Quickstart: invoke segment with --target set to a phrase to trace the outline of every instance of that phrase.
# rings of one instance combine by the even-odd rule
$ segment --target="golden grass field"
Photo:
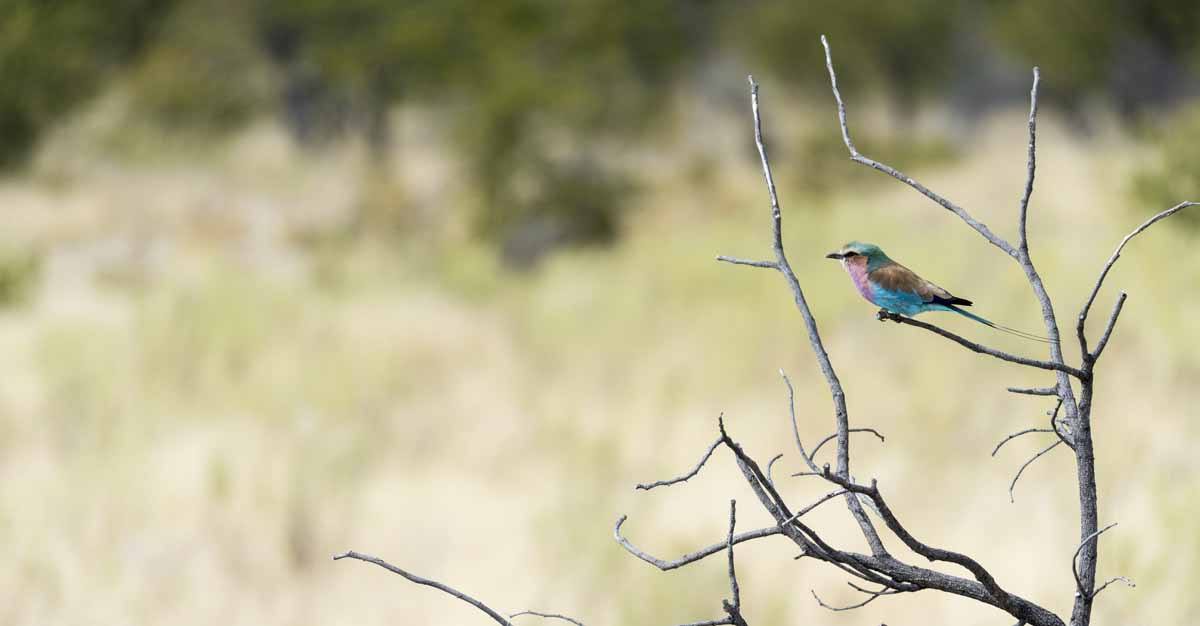
[[[612,539],[613,522],[626,513],[625,535],[648,551],[670,558],[724,537],[729,498],[738,498],[742,530],[769,523],[724,450],[687,485],[635,494],[634,483],[676,474],[696,463],[724,411],[730,431],[760,461],[785,452],[776,472],[797,470],[779,368],[793,376],[802,433],[810,442],[832,431],[830,402],[785,285],[774,273],[717,264],[716,255],[768,256],[767,203],[745,118],[709,119],[702,139],[680,130],[711,112],[687,112],[638,156],[654,174],[617,246],[563,252],[530,274],[512,274],[463,233],[454,169],[436,149],[437,134],[411,115],[394,191],[405,203],[398,235],[339,236],[357,209],[381,195],[352,144],[304,156],[270,123],[203,150],[128,139],[116,147],[85,116],[50,139],[29,172],[0,181],[6,249],[39,251],[41,262],[28,296],[0,313],[0,442],[0,623],[16,626],[67,624],[486,624],[487,618],[466,605],[360,562],[329,560],[334,553],[358,549],[455,586],[503,611],[531,609],[572,614],[591,626],[680,623],[717,617],[728,587],[722,558],[664,574],[622,552]],[[1069,563],[1078,539],[1074,460],[1060,448],[1027,470],[1010,504],[1007,482],[1041,440],[1022,437],[991,458],[993,444],[1010,432],[1042,424],[1049,402],[1006,394],[1006,385],[1048,385],[1051,377],[974,355],[917,329],[879,324],[825,252],[852,238],[877,242],[902,262],[976,304],[980,315],[1036,331],[1040,314],[1019,269],[946,211],[906,188],[866,171],[828,197],[796,187],[802,164],[784,132],[771,137],[789,250],[848,394],[852,424],[879,428],[888,440],[854,439],[855,475],[878,478],[893,507],[920,539],[977,556],[1010,589],[1065,614],[1074,588]],[[1109,279],[1092,319],[1099,325],[1120,288],[1131,296],[1100,370],[1095,422],[1102,523],[1121,523],[1102,538],[1099,577],[1130,576],[1138,588],[1111,587],[1098,600],[1096,625],[1184,624],[1200,612],[1200,455],[1200,385],[1200,257],[1193,252],[1196,233],[1167,222],[1133,242]],[[1135,206],[1123,183],[1145,150],[1117,131],[1074,136],[1049,112],[1041,122],[1039,179],[1031,210],[1031,245],[1067,333],[1096,273],[1122,235],[1162,206]],[[804,559],[782,538],[766,538],[737,551],[745,614],[753,624],[1009,624],[1000,611],[932,592],[883,599],[856,612],[828,613],[809,594],[840,604],[855,599],[836,570]],[[1025,128],[1021,112],[996,115],[963,143],[962,161],[913,173],[1010,238],[1024,174]],[[944,315],[930,321],[1010,350],[1041,357],[1038,347]],[[811,518],[831,541],[861,547],[844,509],[833,502]],[[778,481],[796,503],[828,490],[804,478]],[[768,126],[788,108],[763,91]],[[700,178],[686,164],[696,155],[713,160]],[[852,168],[836,150],[821,167]]]

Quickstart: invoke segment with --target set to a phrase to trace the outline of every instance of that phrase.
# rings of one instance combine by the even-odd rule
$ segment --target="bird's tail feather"
[[[945,305],[947,309],[999,331],[1011,334],[1026,339],[1046,343],[1053,343],[1047,338],[1036,335],[997,324],[953,305]]]

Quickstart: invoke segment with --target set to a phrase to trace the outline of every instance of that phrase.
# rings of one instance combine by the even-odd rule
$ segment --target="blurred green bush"
[[[136,116],[167,127],[217,133],[238,128],[269,103],[270,97],[270,66],[257,42],[250,6],[237,0],[192,0],[178,4],[162,22],[155,45],[149,47],[133,69],[131,82]]]
[[[27,249],[23,250],[7,248],[0,250],[0,307],[18,306],[26,302],[34,289],[40,276],[42,265],[42,257],[39,252]]]
[[[917,137],[910,123],[920,98],[931,92],[971,115],[983,107],[1023,100],[1029,64],[1045,68],[1046,98],[1082,111],[1081,103],[1099,98],[1123,114],[1183,101],[1200,91],[1200,4],[1192,0],[1068,0],[1056,3],[986,0],[950,3],[921,0],[906,3],[783,1],[605,0],[253,0],[8,1],[0,13],[0,166],[20,164],[43,129],[115,78],[128,76],[135,115],[170,128],[213,133],[233,129],[260,113],[278,114],[300,144],[314,146],[351,132],[363,137],[374,161],[385,164],[398,138],[389,115],[400,104],[421,103],[452,128],[466,178],[455,201],[473,205],[474,234],[497,245],[509,261],[524,266],[556,246],[612,239],[640,174],[618,157],[667,111],[681,81],[719,97],[728,83],[712,84],[702,70],[718,61],[746,65],[815,97],[827,98],[825,69],[819,62],[818,34],[831,35],[847,89],[885,96],[894,106],[895,144],[921,143],[913,158],[945,156],[936,138]]]
[[[26,159],[39,134],[59,117],[90,97],[151,39],[162,16],[174,0],[60,0],[52,2],[37,0],[6,0],[0,10],[0,100],[0,167],[18,165]]]

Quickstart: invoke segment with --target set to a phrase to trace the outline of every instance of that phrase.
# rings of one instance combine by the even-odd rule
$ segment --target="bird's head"
[[[840,260],[845,264],[854,263],[865,263],[869,265],[875,265],[881,262],[889,260],[887,256],[877,245],[852,241],[843,246],[838,250],[827,254],[825,258]]]

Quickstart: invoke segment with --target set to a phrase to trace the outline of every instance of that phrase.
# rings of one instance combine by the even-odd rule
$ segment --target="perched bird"
[[[858,292],[867,300],[887,312],[911,317],[929,311],[950,311],[995,329],[1029,339],[1044,342],[1048,339],[996,324],[959,307],[972,305],[971,301],[953,295],[944,289],[922,278],[908,268],[892,260],[877,245],[852,241],[837,251],[827,254],[826,258],[839,260],[850,276]]]

